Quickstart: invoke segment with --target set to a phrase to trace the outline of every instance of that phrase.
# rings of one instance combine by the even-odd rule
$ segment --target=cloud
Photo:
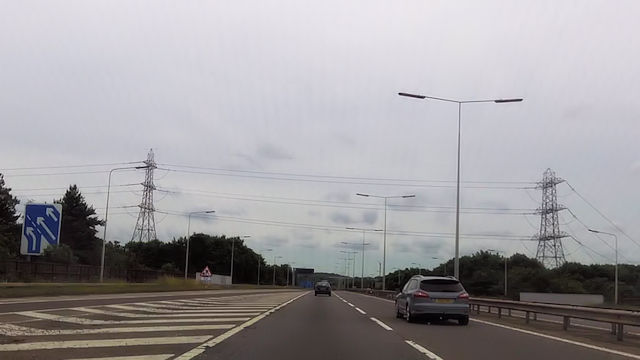
[[[294,157],[288,152],[282,148],[270,143],[262,143],[257,149],[256,153],[260,158],[272,160],[290,160]]]
[[[272,235],[268,235],[264,237],[264,244],[268,246],[278,247],[286,245],[289,243],[289,239],[285,237],[281,236]]]
[[[640,160],[637,160],[630,165],[630,169],[631,173],[636,174],[640,174]]]
[[[351,224],[355,221],[347,214],[339,212],[335,212],[330,215],[330,219],[335,223],[344,224],[346,225]]]
[[[378,218],[378,212],[376,211],[364,211],[362,215],[362,221],[367,224],[370,225],[371,225],[375,224]]]
[[[346,202],[350,200],[351,194],[350,194],[346,192],[339,192],[335,191],[337,192],[331,192],[329,193],[324,197],[328,200],[333,201],[337,201]]]

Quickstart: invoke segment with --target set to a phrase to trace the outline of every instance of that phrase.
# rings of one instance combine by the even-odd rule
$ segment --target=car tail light
[[[429,298],[429,294],[428,293],[421,290],[419,290],[413,293],[414,297],[427,298]]]
[[[465,293],[460,294],[458,297],[460,299],[469,299],[469,294],[465,292]]]

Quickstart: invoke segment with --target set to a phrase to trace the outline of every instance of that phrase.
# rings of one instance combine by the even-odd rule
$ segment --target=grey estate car
[[[441,319],[445,320],[450,319],[456,319],[460,325],[467,325],[469,321],[469,296],[458,279],[453,277],[429,276],[415,275],[405,285],[401,292],[396,295],[396,316],[399,318],[405,318],[408,322],[412,322],[419,318]]]

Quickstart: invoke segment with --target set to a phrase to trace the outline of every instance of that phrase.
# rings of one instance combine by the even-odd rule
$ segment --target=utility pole
[[[371,244],[365,242],[366,234],[367,231],[376,232],[380,232],[384,230],[380,229],[374,229],[362,228],[350,227],[346,227],[346,229],[351,230],[362,231],[362,245],[361,268],[361,289],[365,288],[364,287],[364,277],[365,265],[364,267],[365,261],[365,246]],[[345,244],[349,243],[343,242],[341,243]]]
[[[542,190],[542,206],[537,212],[541,215],[540,230],[537,236],[538,242],[536,257],[545,267],[554,268],[561,266],[566,262],[561,239],[569,235],[560,231],[559,226],[558,213],[566,208],[557,204],[557,198],[556,185],[565,181],[557,177],[551,169],[547,169],[544,173],[542,181],[538,183],[537,188]]]
[[[157,239],[154,214],[155,210],[153,200],[153,192],[156,188],[154,184],[154,171],[157,167],[154,158],[154,154],[152,149],[150,149],[146,162],[145,160],[146,170],[145,180],[142,184],[143,188],[143,193],[141,202],[139,206],[140,210],[131,240],[132,241],[144,241],[146,242]]]

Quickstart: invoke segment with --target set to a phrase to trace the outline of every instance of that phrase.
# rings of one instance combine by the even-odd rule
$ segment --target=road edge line
[[[544,338],[570,344],[608,353],[632,358],[636,359],[640,359],[640,355],[628,353],[621,351],[598,346],[585,343],[573,340],[566,339],[533,331],[509,326],[478,319],[469,319],[472,321],[492,326],[500,327],[506,329]]]
[[[305,292],[299,295],[294,298],[287,301],[237,326],[214,338],[212,338],[205,342],[175,358],[174,360],[189,360],[203,353],[206,349],[216,345],[239,332],[245,328],[261,320],[267,316],[285,306],[302,297],[310,293],[311,292]]]
[[[426,355],[429,359],[434,360],[443,360],[441,357],[413,341],[409,340],[405,340],[406,343],[418,351]]]

